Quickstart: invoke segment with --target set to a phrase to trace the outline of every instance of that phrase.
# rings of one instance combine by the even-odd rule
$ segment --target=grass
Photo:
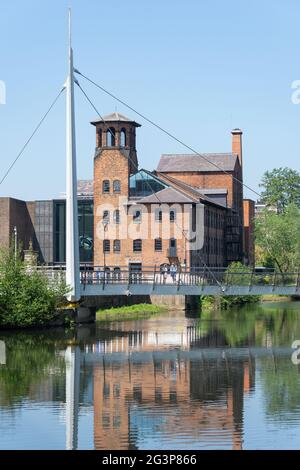
[[[161,313],[167,310],[166,306],[155,305],[153,304],[138,304],[130,306],[114,307],[107,309],[102,310],[98,310],[96,316],[96,320],[101,321],[121,321],[128,320],[145,319],[149,318],[153,315]]]
[[[261,301],[264,302],[283,302],[292,301],[292,297],[290,296],[279,295],[275,295],[269,294],[271,295],[265,295],[261,296]]]

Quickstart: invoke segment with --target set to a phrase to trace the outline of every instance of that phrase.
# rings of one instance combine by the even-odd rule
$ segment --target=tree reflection
[[[56,346],[56,341],[44,333],[40,334],[21,333],[17,333],[9,334],[1,337],[6,346],[6,364],[0,367],[0,406],[11,406],[25,398],[30,397],[34,386],[40,383],[45,379],[49,377],[49,370],[54,367],[59,370],[62,370],[64,364],[63,359],[55,354]]]
[[[231,347],[244,346],[273,346],[290,345],[292,341],[291,338],[300,338],[300,320],[299,309],[293,308],[288,306],[283,308],[279,302],[278,305],[246,306],[247,307],[221,312],[212,312],[209,316],[206,312],[205,319],[198,322],[198,330],[207,335],[211,335],[213,330],[224,337],[226,345]]]

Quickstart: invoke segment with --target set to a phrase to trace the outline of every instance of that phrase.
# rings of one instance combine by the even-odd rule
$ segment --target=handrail
[[[172,277],[170,271],[164,272],[157,266],[145,266],[141,271],[134,271],[127,267],[121,268],[116,272],[113,267],[105,266],[98,266],[92,267],[88,266],[80,271],[80,277],[81,283],[85,286],[89,284],[102,285],[103,291],[106,285],[111,284],[127,284],[129,286],[133,284],[170,285],[174,285],[179,291],[182,286],[199,286],[203,291],[205,287],[216,286],[226,288],[235,286],[240,287],[248,287],[250,292],[253,287],[262,286],[269,287],[274,290],[278,287],[295,287],[298,293],[300,285],[300,271],[295,272],[281,273],[276,272],[264,273],[252,271],[246,272],[239,271],[235,272],[230,272],[225,268],[214,269],[205,267],[201,268],[187,268],[183,271],[179,268],[174,277]],[[50,278],[54,278],[57,274],[64,275],[66,270],[61,267],[57,267],[37,266],[37,271],[45,273]],[[31,270],[35,269],[30,267]]]

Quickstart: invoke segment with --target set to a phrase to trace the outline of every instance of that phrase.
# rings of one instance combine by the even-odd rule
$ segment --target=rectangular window
[[[110,240],[103,240],[103,251],[106,252],[110,252]]]
[[[142,241],[141,239],[137,239],[133,241],[133,251],[136,252],[141,252],[142,250]]]
[[[118,209],[117,208],[114,212],[113,216],[114,218],[114,223],[116,224],[120,224],[120,210]]]
[[[114,240],[113,247],[113,251],[116,252],[120,252],[121,250],[121,244],[120,240]]]
[[[102,184],[103,193],[109,193],[110,191],[110,184],[109,180],[104,180]]]
[[[157,238],[156,240],[155,238],[155,251],[162,251],[162,240],[161,238]]]

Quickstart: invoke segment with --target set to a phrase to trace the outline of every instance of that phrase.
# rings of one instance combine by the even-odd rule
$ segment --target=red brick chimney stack
[[[240,162],[242,168],[242,136],[243,132],[239,129],[237,128],[232,130],[232,153],[237,154]]]

